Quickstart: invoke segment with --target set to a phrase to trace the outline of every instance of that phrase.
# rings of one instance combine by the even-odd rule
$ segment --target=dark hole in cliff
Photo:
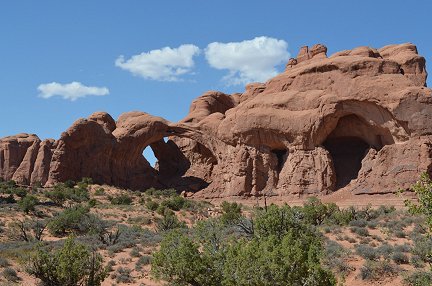
[[[403,68],[400,68],[400,72],[403,76],[405,73]]]
[[[277,172],[279,172],[281,171],[286,160],[287,149],[274,149],[270,151],[276,156],[277,160]]]
[[[338,137],[328,138],[323,145],[331,153],[336,174],[336,189],[342,188],[349,184],[350,180],[357,178],[361,165],[362,160],[371,146],[359,137],[351,136],[347,136],[345,137]]]

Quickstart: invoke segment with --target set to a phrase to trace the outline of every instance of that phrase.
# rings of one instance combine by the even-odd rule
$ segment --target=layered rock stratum
[[[197,196],[208,197],[248,196],[325,195],[341,190],[355,194],[379,194],[395,192],[399,189],[407,188],[416,181],[421,172],[432,172],[432,90],[426,87],[425,58],[419,55],[414,44],[388,45],[380,49],[361,47],[336,53],[328,57],[325,45],[302,48],[296,58],[290,59],[284,72],[264,83],[252,83],[246,86],[245,92],[230,95],[215,91],[207,92],[193,101],[188,115],[177,124],[143,112],[130,112],[122,114],[116,121],[106,112],[96,112],[86,119],[79,119],[56,140],[41,140],[34,134],[21,134],[0,139],[0,178],[29,185],[38,183],[47,186],[67,180],[77,180],[89,176],[97,183],[141,190],[151,187],[170,188],[192,192]],[[152,148],[158,161],[153,168],[142,154],[146,147]]]

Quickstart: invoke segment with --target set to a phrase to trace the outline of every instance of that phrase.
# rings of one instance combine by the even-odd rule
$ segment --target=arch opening
[[[142,153],[143,156],[153,169],[155,169],[158,160],[156,157],[153,150],[150,145],[145,148],[144,149]]]

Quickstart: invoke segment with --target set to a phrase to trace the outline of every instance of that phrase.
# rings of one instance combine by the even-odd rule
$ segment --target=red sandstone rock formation
[[[284,72],[264,83],[247,84],[245,93],[232,95],[211,91],[193,101],[188,115],[177,124],[142,112],[123,113],[116,122],[106,113],[98,112],[85,119],[77,120],[57,141],[47,140],[42,142],[37,136],[25,134],[0,139],[0,177],[5,180],[13,179],[24,184],[42,183],[48,185],[69,179],[78,180],[83,177],[92,177],[94,181],[134,189],[174,187],[181,191],[194,191],[195,195],[207,197],[277,195],[325,195],[340,189],[357,194],[371,194],[393,192],[410,186],[422,171],[432,172],[432,90],[426,87],[425,59],[418,54],[413,44],[390,45],[377,50],[364,46],[327,56],[327,48],[322,45],[302,48],[296,59],[290,59]],[[158,161],[154,169],[141,154],[146,147],[152,148]]]

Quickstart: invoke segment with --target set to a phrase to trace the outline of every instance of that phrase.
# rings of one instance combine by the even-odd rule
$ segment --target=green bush
[[[92,232],[93,233],[100,233],[103,228],[105,228],[105,222],[95,215],[90,213],[88,208],[81,206],[71,208],[67,209],[55,216],[48,224],[48,229],[51,234],[55,236],[63,236],[68,233],[83,234]]]
[[[198,224],[196,235],[198,239],[194,240],[179,230],[169,232],[163,240],[158,251],[154,254],[152,264],[152,273],[155,278],[165,280],[174,285],[233,285],[294,285],[310,285],[323,286],[336,285],[336,281],[332,273],[321,266],[321,259],[323,252],[321,237],[314,227],[305,223],[298,216],[296,211],[287,206],[280,208],[276,206],[270,206],[267,211],[258,211],[253,220],[254,230],[249,238],[245,237],[232,239],[225,236],[233,226],[212,220]],[[239,214],[238,210],[233,212]]]
[[[64,185],[68,188],[72,188],[76,186],[76,182],[72,180],[68,180],[64,182]]]
[[[168,189],[158,190],[154,188],[149,188],[151,189],[147,189],[145,192],[146,195],[157,197],[157,198],[162,197],[169,197],[177,195],[177,191],[174,189]]]
[[[11,194],[10,194],[6,197],[4,197],[0,196],[0,204],[12,204],[16,203],[16,200],[15,200],[13,195]]]
[[[186,203],[186,199],[180,196],[176,195],[175,195],[161,202],[161,205],[167,207],[172,210],[174,211],[178,211],[182,209],[185,205]]]
[[[5,258],[4,257],[0,257],[0,267],[5,267],[10,266],[10,265],[9,261]]]
[[[39,202],[37,198],[35,196],[31,195],[27,195],[21,199],[18,203],[19,206],[22,211],[27,214],[31,211],[35,211],[35,207]]]
[[[387,260],[381,261],[373,261],[367,260],[360,270],[360,277],[364,280],[374,280],[381,279],[385,277],[397,275],[399,271],[399,270],[388,261]]]
[[[25,197],[28,193],[28,191],[26,189],[22,188],[17,188],[13,189],[12,193],[16,195],[21,198]]]
[[[159,205],[158,203],[151,200],[148,200],[146,203],[147,210],[148,209],[152,211],[156,211],[158,209]]]
[[[101,196],[105,194],[105,192],[104,188],[98,188],[97,190],[96,188],[95,195],[97,196]]]
[[[360,244],[355,247],[356,251],[357,254],[368,260],[378,260],[380,255],[376,248],[371,247],[368,245],[364,245]]]
[[[123,267],[119,267],[117,270],[117,271],[114,276],[116,280],[117,283],[133,283],[134,281],[131,275],[132,270],[128,268]]]
[[[369,234],[368,230],[364,227],[360,227],[352,226],[354,227],[350,227],[351,232],[352,232],[360,236],[364,237],[369,235]]]
[[[406,277],[405,277],[404,281],[407,285],[412,286],[428,286],[432,285],[432,272],[418,271],[417,271],[413,273]]]
[[[66,240],[64,245],[60,250],[52,251],[46,249],[40,245],[31,257],[27,270],[30,274],[41,280],[44,286],[77,286],[81,285],[92,286],[98,286],[107,277],[107,272],[102,265],[102,258],[99,254],[90,252],[84,245],[78,243],[71,237]]]
[[[409,259],[407,255],[401,252],[394,252],[392,256],[392,260],[397,264],[407,264],[409,263]]]
[[[15,282],[21,280],[18,276],[17,272],[12,268],[10,267],[6,267],[2,272],[3,277],[8,281]]]
[[[224,201],[221,205],[222,210],[221,221],[226,224],[233,224],[237,222],[241,218],[242,212],[242,208],[241,204],[237,204],[236,202],[231,203]]]
[[[174,214],[165,214],[161,219],[157,219],[156,222],[156,228],[159,232],[163,232],[179,228],[186,228],[186,224],[184,222],[180,222]]]
[[[389,259],[394,252],[394,247],[386,243],[378,247],[377,250],[378,254],[382,256],[386,259]]]
[[[126,194],[121,194],[114,197],[109,197],[108,199],[110,200],[111,204],[116,205],[131,205],[133,200],[132,197]]]
[[[90,196],[88,191],[87,186],[68,187],[65,183],[60,183],[54,186],[53,190],[45,192],[45,196],[58,205],[61,206],[68,200],[78,203],[84,202],[89,200]],[[73,184],[69,183],[69,186]]]
[[[334,204],[323,204],[318,198],[314,197],[310,198],[309,198],[307,202],[303,205],[302,211],[304,215],[304,219],[305,219],[307,223],[309,223],[313,225],[321,225],[324,221],[325,220],[331,216],[331,214],[338,210],[338,207]]]

